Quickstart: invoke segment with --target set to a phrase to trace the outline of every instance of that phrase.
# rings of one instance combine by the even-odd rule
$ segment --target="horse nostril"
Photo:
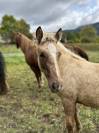
[[[56,90],[57,91],[59,87],[59,83],[54,82],[52,85],[52,89],[55,91]]]
[[[52,86],[53,89],[56,89],[58,85],[56,84],[58,83],[53,83]]]

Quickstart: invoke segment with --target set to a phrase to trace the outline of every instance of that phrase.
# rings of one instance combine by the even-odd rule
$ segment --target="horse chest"
[[[33,65],[37,64],[37,62],[34,56],[30,55],[26,56],[25,57],[26,61],[29,65]]]

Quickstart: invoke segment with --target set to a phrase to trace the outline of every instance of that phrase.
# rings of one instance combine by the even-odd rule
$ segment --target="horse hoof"
[[[1,93],[0,91],[0,95],[6,95],[8,91],[2,91]]]

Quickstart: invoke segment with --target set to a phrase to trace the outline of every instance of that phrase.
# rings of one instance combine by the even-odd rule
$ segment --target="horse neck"
[[[57,48],[61,51],[61,55],[58,61],[58,64],[61,76],[65,75],[66,71],[66,67],[68,67],[68,65],[76,63],[76,61],[81,60],[85,60],[81,58],[73,53],[67,49],[62,45],[61,47],[60,43],[58,46],[57,44]]]
[[[61,76],[64,74],[65,74],[65,69],[66,67],[69,63],[69,58],[71,58],[67,56],[67,57],[63,54],[62,54],[59,59],[58,62],[59,69]],[[66,57],[66,58],[65,59],[65,57]]]
[[[25,55],[27,51],[27,50],[30,45],[30,41],[26,39],[24,39],[26,40],[22,39],[21,44],[21,49]]]

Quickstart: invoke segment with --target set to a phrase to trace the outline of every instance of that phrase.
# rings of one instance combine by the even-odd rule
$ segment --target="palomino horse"
[[[0,94],[6,94],[8,90],[8,88],[9,88],[6,80],[5,69],[5,63],[4,58],[1,52],[0,53]]]
[[[42,79],[41,76],[42,78],[41,72],[38,65],[37,58],[37,54],[35,50],[35,44],[38,42],[35,42],[35,39],[32,41],[29,39],[24,35],[20,33],[14,33],[16,44],[17,48],[21,48],[21,49],[23,52],[25,56],[25,59],[27,63],[35,74],[38,84],[39,89],[40,88],[43,82],[42,83]],[[73,50],[68,46],[71,51],[75,52],[75,53],[84,58],[87,59],[85,56],[81,56],[81,54],[84,55],[84,51],[82,50],[81,49],[79,53],[79,50],[73,48]],[[42,38],[43,36],[42,31],[41,33],[40,28],[38,28],[40,33],[40,34],[39,38]],[[36,32],[36,36],[38,33],[38,29]],[[40,41],[39,39],[38,44],[39,44],[39,40]]]
[[[37,58],[37,54],[35,48],[36,48],[35,43],[36,42],[34,42],[26,37],[26,36],[18,32],[19,33],[14,33],[15,39],[16,44],[17,48],[21,48],[22,52],[24,53],[25,59],[27,63],[30,67],[34,73],[36,77],[38,84],[39,89],[41,86],[41,72],[38,65]]]
[[[80,122],[77,113],[77,106],[76,108],[77,103],[83,104],[83,105],[91,107],[98,108],[99,106],[99,64],[89,62],[70,51],[63,46],[63,44],[58,41],[59,39],[59,34],[57,31],[56,35],[58,35],[56,38],[56,36],[52,38],[48,38],[43,41],[42,42],[42,38],[38,38],[40,37],[39,29],[37,29],[38,31],[37,37],[39,44],[37,47],[38,55],[38,61],[40,69],[42,70],[46,77],[48,82],[48,85],[52,92],[57,93],[60,97],[62,101],[64,107],[66,123],[66,127],[68,131],[68,133],[79,133],[80,131]]]

